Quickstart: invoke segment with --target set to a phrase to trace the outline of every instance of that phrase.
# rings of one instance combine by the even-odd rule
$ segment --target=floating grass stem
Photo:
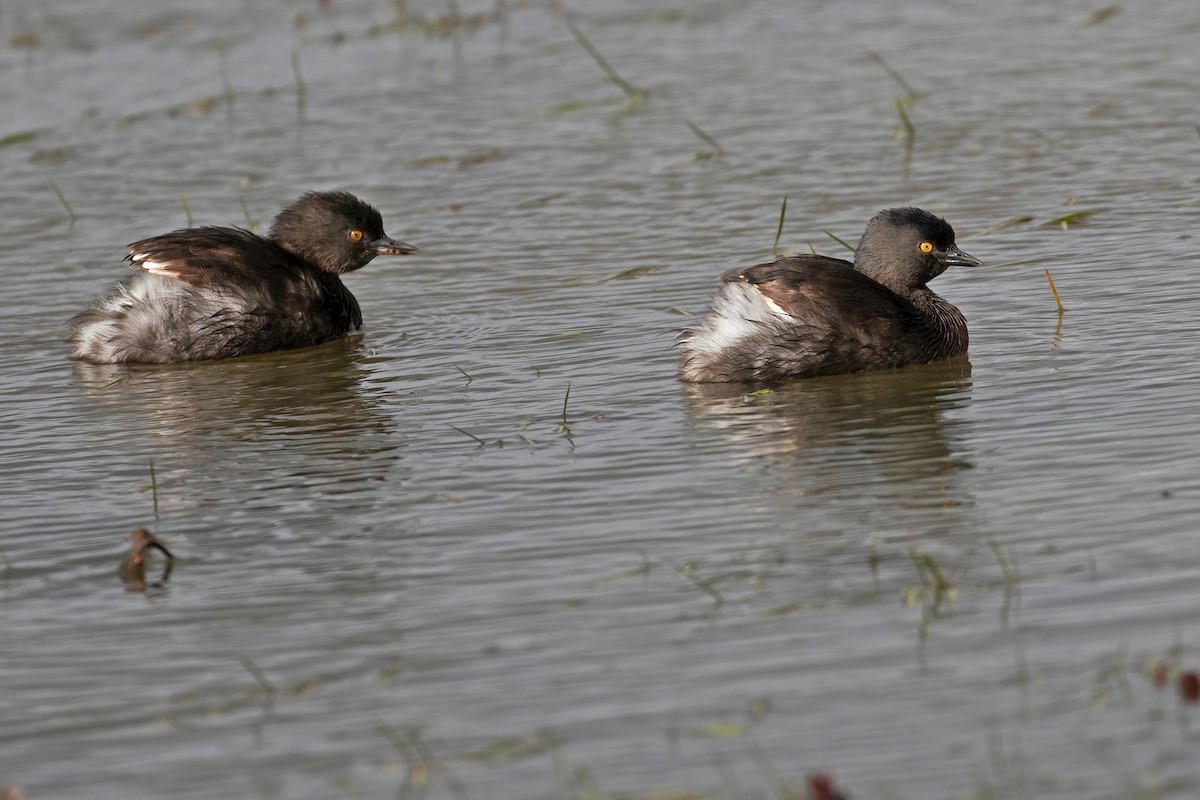
[[[473,377],[459,366],[458,364],[453,364],[456,370],[457,370],[466,378],[468,386],[473,380]]]
[[[696,136],[713,148],[714,154],[717,156],[723,155],[725,151],[718,141],[690,120],[685,120],[685,123]]]
[[[618,280],[627,280],[644,275],[653,274],[660,270],[662,266],[656,265],[647,265],[624,270],[603,280],[607,281]]]
[[[905,103],[905,99],[897,98],[894,103],[902,126],[896,130],[896,140],[903,139],[904,147],[902,173],[905,180],[908,179],[912,158],[915,140],[915,128],[908,114]]]
[[[151,483],[153,509],[156,520],[159,516],[159,511],[158,490],[155,467],[152,459],[149,464]]]
[[[1064,231],[1069,229],[1072,226],[1081,223],[1097,213],[1100,209],[1091,209],[1073,212],[1050,221],[1044,224],[1044,227],[1061,227]],[[1067,203],[1071,206],[1074,202],[1074,197]]]
[[[29,130],[10,134],[0,137],[0,148],[33,140],[43,132],[40,130]]]
[[[640,102],[645,99],[648,94],[646,90],[633,84],[621,77],[569,17],[565,21],[567,28],[605,73],[611,81],[621,88],[632,102]]]
[[[235,94],[229,78],[226,66],[226,53],[223,51],[218,54],[218,64],[219,72],[223,88],[223,94],[228,112],[231,116],[235,98]]]
[[[868,52],[869,57],[885,70],[890,77],[905,91],[906,98],[913,100],[917,99],[920,95],[908,81],[877,52]]]
[[[825,229],[824,233],[843,247],[852,252],[855,252],[855,248],[839,237]]]
[[[264,673],[249,656],[243,656],[239,659],[246,669],[255,679],[268,695],[273,695],[278,691]]]
[[[777,229],[772,248],[772,257],[777,257],[778,251],[778,246],[786,214],[787,204],[787,196],[785,195],[782,202]]]
[[[1065,310],[1048,269],[1047,267],[1044,271],[1057,306],[1060,316]]]
[[[908,114],[904,100],[899,98],[895,100],[895,105],[901,124],[901,128],[897,130],[896,139],[903,138],[906,143],[906,147],[911,149],[913,141],[915,140],[915,128]]]
[[[185,196],[181,194],[180,197],[183,209],[185,213],[187,226],[189,229],[194,227],[194,220],[191,208],[189,203]]]
[[[77,218],[70,204],[61,190],[52,179],[50,182],[51,187],[57,196],[60,202],[66,211],[67,212],[70,224],[72,225],[76,222]]]
[[[306,105],[306,88],[301,69],[298,52],[294,49],[291,54],[291,63],[296,91],[297,114],[299,119],[303,119]]]
[[[456,431],[476,441],[481,446],[486,446],[486,442],[479,437],[453,424],[447,423],[447,425]]]

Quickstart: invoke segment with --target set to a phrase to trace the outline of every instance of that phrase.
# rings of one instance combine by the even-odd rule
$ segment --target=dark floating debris
[[[1085,23],[1084,27],[1090,27],[1102,24],[1107,21],[1121,11],[1120,5],[1112,5],[1097,10],[1093,12]]]
[[[849,796],[841,791],[836,785],[831,774],[823,772],[807,775],[807,800],[849,800]]]
[[[1181,674],[1179,677],[1179,688],[1182,699],[1186,702],[1192,704],[1200,703],[1200,675],[1193,671],[1189,671]]]

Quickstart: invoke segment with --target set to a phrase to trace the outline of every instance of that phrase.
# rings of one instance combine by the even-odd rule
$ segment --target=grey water
[[[1200,548],[1200,296],[1196,290],[1200,7],[1177,0],[1141,7],[1029,0],[872,2],[366,2],[60,0],[0,7],[0,277],[0,781],[36,798],[775,798],[804,795],[807,776],[824,772],[854,798],[1195,797],[1200,790],[1196,709],[1177,690],[1178,674],[1199,668]],[[85,367],[68,360],[62,323],[123,274],[126,243],[189,223],[261,227],[303,190],[347,188],[380,208],[389,234],[422,247],[422,257],[376,261],[347,280],[363,306],[364,333],[317,349],[168,368]],[[879,208],[915,204],[945,216],[988,269],[948,272],[932,285],[968,316],[972,340],[968,358],[895,372],[805,381],[775,388],[682,386],[675,377],[674,331],[701,314],[723,271],[769,260],[785,195],[781,250],[841,255]],[[132,526],[150,527],[178,557],[169,578],[130,592],[116,574]],[[632,103],[566,28],[564,13],[642,97]],[[1049,270],[1066,309],[1060,317],[1044,271]],[[915,129],[905,139],[897,100]]]

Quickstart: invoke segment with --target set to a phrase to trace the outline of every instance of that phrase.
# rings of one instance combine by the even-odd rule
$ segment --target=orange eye
[[[356,229],[349,231],[348,236],[351,240],[357,242],[362,240],[363,236],[363,231]]]
[[[927,254],[933,251],[933,244],[928,241],[922,241],[919,246],[920,251]]]

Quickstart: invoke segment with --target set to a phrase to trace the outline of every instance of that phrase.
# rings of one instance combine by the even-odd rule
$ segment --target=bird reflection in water
[[[278,352],[221,361],[164,366],[75,364],[78,383],[91,402],[87,412],[123,420],[122,424],[155,434],[175,452],[208,451],[216,441],[226,448],[231,441],[255,440],[264,436],[288,436],[301,448],[315,446],[324,454],[330,450],[324,437],[335,437],[348,456],[360,456],[362,449],[378,450],[391,427],[389,416],[379,411],[379,394],[363,384],[372,373],[365,363],[360,334],[318,347]]]
[[[755,471],[766,469],[773,479],[763,492],[792,506],[819,504],[824,509],[843,510],[859,523],[878,510],[891,527],[908,515],[935,528],[956,529],[958,516],[940,513],[969,503],[971,497],[960,476],[972,465],[962,454],[968,440],[962,428],[969,423],[948,412],[969,403],[971,364],[965,355],[934,364],[889,371],[791,381],[766,388],[745,384],[695,384],[682,386],[693,429],[707,433],[704,444],[720,447],[724,458]]]
[[[166,584],[173,568],[174,557],[165,545],[145,528],[137,527],[130,534],[130,551],[121,563],[118,573],[128,592],[144,593],[148,587],[161,588]],[[157,581],[147,584],[146,578],[146,556],[151,549],[159,550],[166,559],[163,570]]]

